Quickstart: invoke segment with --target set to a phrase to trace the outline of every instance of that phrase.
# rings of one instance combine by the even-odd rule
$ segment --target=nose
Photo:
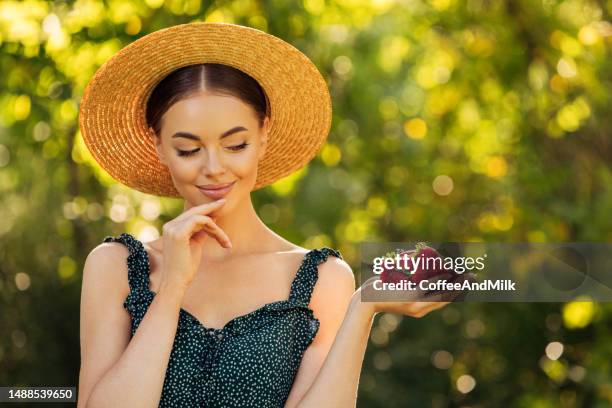
[[[207,158],[206,162],[204,166],[204,171],[209,178],[214,178],[224,174],[226,170],[224,164],[222,163],[220,155],[216,151],[215,149],[209,149]]]

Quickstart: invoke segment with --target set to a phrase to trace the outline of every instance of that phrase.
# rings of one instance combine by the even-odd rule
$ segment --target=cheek
[[[258,162],[257,153],[252,149],[248,152],[244,152],[240,155],[236,155],[233,157],[228,158],[227,166],[229,170],[237,176],[244,179],[256,178],[256,173]]]
[[[198,175],[199,168],[197,160],[187,160],[184,158],[179,157],[175,155],[168,162],[168,166],[171,173],[175,179],[180,180],[191,180]]]

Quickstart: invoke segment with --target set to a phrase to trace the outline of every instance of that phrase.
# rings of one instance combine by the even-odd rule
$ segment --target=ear
[[[268,141],[268,136],[270,125],[270,121],[268,116],[267,115],[264,119],[264,120],[260,134],[260,146],[259,159],[260,159],[264,156],[267,149]]]
[[[165,157],[163,151],[161,141],[161,136],[157,135],[153,128],[149,127],[149,132],[152,139],[154,143],[157,153],[160,162],[166,165],[165,161]]]

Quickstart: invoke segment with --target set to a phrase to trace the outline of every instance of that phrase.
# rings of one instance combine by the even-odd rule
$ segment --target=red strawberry
[[[401,263],[402,271],[406,271],[403,273],[409,274],[411,273],[412,265],[412,261],[408,258],[412,258],[415,254],[417,250],[406,250],[404,251],[399,252],[400,261]],[[406,256],[406,261],[404,264],[404,256]]]
[[[408,269],[397,269],[395,264],[388,268],[383,265],[383,271],[380,276],[381,282],[386,282],[397,283],[403,281],[410,281],[410,276],[406,274],[409,273],[410,267],[411,266],[410,262],[407,262]],[[384,255],[388,258],[396,259],[397,253],[395,252],[390,252]],[[410,258],[414,251],[403,251],[399,253],[401,259],[406,253]]]
[[[385,270],[381,273],[380,277],[381,281],[387,283],[387,282],[392,283],[398,283],[402,281],[410,281],[410,277],[407,275],[399,271],[395,270]]]
[[[429,279],[450,271],[444,268],[444,260],[436,250],[430,247],[423,245],[417,245],[417,250],[415,256],[415,264],[420,257],[419,264],[411,278],[412,282],[417,283],[425,279]],[[433,261],[434,258],[441,258],[441,261]],[[428,262],[427,259],[433,259]],[[429,266],[429,268],[425,267]]]

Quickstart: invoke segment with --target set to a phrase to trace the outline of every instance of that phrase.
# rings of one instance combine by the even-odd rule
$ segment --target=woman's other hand
[[[418,288],[411,290],[404,290],[399,292],[405,300],[399,301],[369,301],[363,300],[364,296],[373,299],[381,296],[381,291],[374,289],[374,282],[380,280],[380,276],[374,276],[369,279],[357,290],[356,295],[361,297],[363,305],[373,314],[381,312],[396,313],[416,318],[422,317],[435,310],[440,309],[458,299],[460,295],[466,294],[461,290],[439,291],[429,291]],[[427,281],[431,282],[435,282],[439,280],[446,280],[455,283],[462,283],[467,280],[471,282],[475,282],[475,274],[468,272],[461,274],[452,272],[439,275]]]

